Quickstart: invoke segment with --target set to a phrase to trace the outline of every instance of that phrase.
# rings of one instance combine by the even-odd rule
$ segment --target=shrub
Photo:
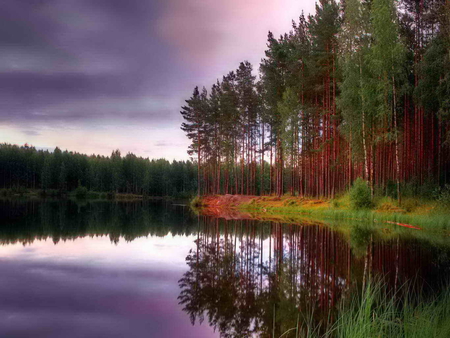
[[[445,185],[445,186],[437,190],[435,194],[436,196],[436,198],[440,205],[444,206],[445,207],[450,207],[450,185],[448,184]]]
[[[372,208],[373,206],[371,195],[371,191],[369,187],[368,182],[362,179],[363,178],[359,178],[354,181],[352,188],[350,190],[350,200],[353,208],[357,209]]]
[[[81,199],[86,198],[88,191],[89,190],[85,187],[80,185],[75,190],[75,194],[76,198],[80,198]]]

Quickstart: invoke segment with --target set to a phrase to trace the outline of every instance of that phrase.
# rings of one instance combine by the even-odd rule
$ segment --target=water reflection
[[[177,300],[179,290],[177,282],[186,270],[185,255],[193,245],[196,236],[190,236],[191,228],[198,229],[183,209],[160,203],[131,203],[89,202],[80,204],[72,201],[55,202],[36,202],[2,201],[0,235],[0,337],[198,337],[213,337],[217,336],[209,325],[192,326]]]
[[[324,327],[336,317],[336,303],[364,284],[373,275],[383,275],[390,288],[395,289],[407,282],[414,281],[415,288],[436,292],[450,272],[449,249],[445,247],[439,248],[410,239],[379,240],[369,228],[364,226],[354,227],[349,240],[343,235],[324,226],[312,225],[283,225],[279,223],[244,220],[238,221],[226,221],[204,216],[200,218],[200,225],[195,249],[191,250],[186,259],[189,269],[179,282],[181,290],[179,299],[193,324],[206,320],[219,331],[223,337],[240,337],[251,336],[278,337],[291,328],[304,325],[308,320]]]
[[[24,200],[0,200],[0,337],[213,337],[248,337],[253,336],[278,337],[287,330],[310,321],[323,326],[337,317],[336,307],[342,299],[347,299],[372,276],[383,275],[388,285],[394,290],[411,280],[417,289],[426,292],[436,292],[450,273],[450,251],[448,245],[436,245],[418,236],[383,236],[365,224],[335,228],[312,223],[295,225],[249,220],[227,220],[194,215],[186,208],[163,202],[92,202]]]
[[[188,209],[178,205],[162,201],[112,202],[108,201],[80,202],[69,200],[0,200],[0,244],[12,244],[18,242],[25,244],[38,240],[50,238],[56,243],[61,240],[65,241],[87,236],[109,236],[112,242],[118,242],[121,237],[127,241],[131,241],[138,237],[147,236],[166,236],[169,232],[174,235],[189,235],[197,230],[196,223]]]

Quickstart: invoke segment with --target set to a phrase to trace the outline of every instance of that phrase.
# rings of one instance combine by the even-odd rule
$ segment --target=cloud
[[[112,126],[122,129],[127,127],[171,130],[170,134],[178,138],[185,137],[179,127],[181,121],[179,110],[196,85],[208,86],[230,70],[237,68],[239,62],[247,59],[253,63],[256,71],[264,50],[268,29],[281,34],[289,29],[291,20],[299,16],[301,4],[296,0],[126,0],[3,0],[0,15],[0,125],[27,131],[38,129],[40,139],[53,146],[66,142],[64,131],[59,138],[50,138],[48,133],[52,130],[83,129],[87,132]],[[95,143],[104,148],[109,146],[105,142],[98,139]],[[185,149],[178,149],[179,158],[185,158]],[[20,139],[15,136],[2,142]],[[23,133],[29,137],[38,135]],[[161,146],[152,148],[156,152]]]
[[[36,136],[40,135],[40,132],[33,130],[25,130],[22,132],[26,135],[31,136]]]

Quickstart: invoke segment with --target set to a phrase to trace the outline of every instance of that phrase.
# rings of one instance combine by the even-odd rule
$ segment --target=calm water
[[[0,201],[0,337],[235,337],[279,335],[296,324],[299,314],[311,314],[317,323],[336,314],[335,306],[340,299],[347,297],[370,276],[381,274],[393,290],[409,280],[426,293],[436,292],[450,275],[450,249],[441,242],[435,244],[424,236],[421,240],[409,234],[380,236],[361,225],[346,231],[337,232],[319,224],[290,225],[246,220],[230,221],[195,216],[186,207],[160,202],[90,202],[78,203],[71,201]]]

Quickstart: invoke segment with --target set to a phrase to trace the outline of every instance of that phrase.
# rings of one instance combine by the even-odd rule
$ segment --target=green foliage
[[[88,189],[86,187],[79,185],[75,190],[75,194],[76,198],[83,199],[87,197],[88,193]]]
[[[77,188],[79,182],[91,191],[105,192],[112,191],[119,193],[128,193],[140,195],[159,196],[192,195],[196,191],[197,169],[195,164],[190,161],[176,161],[170,162],[164,159],[151,160],[147,158],[138,157],[130,153],[125,156],[120,155],[120,151],[115,150],[110,157],[100,156],[90,156],[68,151],[62,151],[57,148],[52,152],[39,150],[27,145],[21,146],[6,144],[0,144],[0,187],[11,193],[13,189],[21,189],[44,190],[46,196],[55,195],[62,195]],[[59,193],[47,192],[58,189]]]
[[[337,209],[341,207],[341,203],[340,202],[338,199],[332,199],[331,202],[330,201],[332,207]]]
[[[400,291],[405,295],[396,294],[387,289],[380,283],[369,283],[360,295],[354,292],[349,305],[344,306],[335,325],[326,336],[330,336],[332,331],[334,337],[357,338],[369,338],[388,337],[397,338],[448,337],[450,333],[450,289],[448,288],[440,295],[433,299],[427,299],[415,293],[405,285]],[[399,297],[402,301],[396,301]]]
[[[366,251],[374,233],[374,229],[370,225],[364,224],[358,224],[360,223],[354,225],[351,229],[350,238],[350,244],[356,256],[362,257],[366,252]]]
[[[371,196],[371,191],[368,182],[361,178],[357,178],[354,182],[349,192],[351,204],[354,209],[368,209],[373,207],[373,204]]]
[[[440,205],[444,207],[450,208],[450,185],[448,184],[442,188],[438,189],[435,193],[436,198]]]

